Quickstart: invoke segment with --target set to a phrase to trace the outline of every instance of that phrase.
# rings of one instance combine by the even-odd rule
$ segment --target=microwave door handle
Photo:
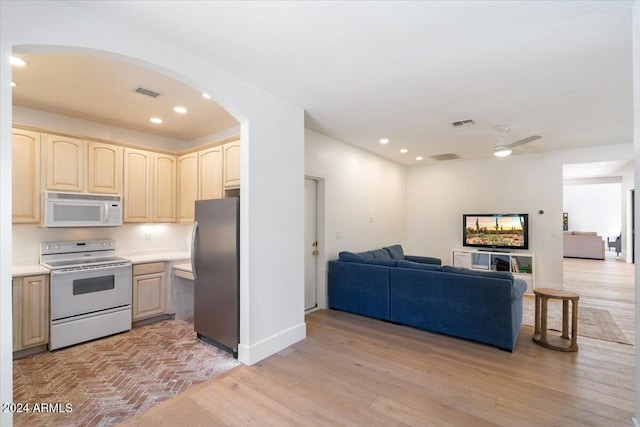
[[[107,224],[109,219],[109,204],[110,203],[106,202],[104,204],[104,223]]]

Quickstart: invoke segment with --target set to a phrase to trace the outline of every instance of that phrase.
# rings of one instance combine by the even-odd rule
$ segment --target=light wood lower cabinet
[[[41,184],[40,179],[41,134],[13,128],[12,136],[12,223],[40,223],[41,201],[40,192]]]
[[[31,347],[48,344],[49,340],[50,312],[49,305],[49,279],[48,275],[32,276],[18,277],[13,279],[13,351],[23,350]]]
[[[156,263],[138,264],[133,266],[133,283],[132,320],[135,321],[163,314],[166,312],[166,296],[167,290],[165,276],[165,262],[154,262]]]

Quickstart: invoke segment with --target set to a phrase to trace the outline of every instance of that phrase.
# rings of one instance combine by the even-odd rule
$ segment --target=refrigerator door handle
[[[195,257],[196,247],[195,243],[197,233],[198,225],[198,221],[195,221],[194,226],[192,231],[191,242],[191,261],[192,273],[195,281],[197,278],[197,273],[195,261]]]

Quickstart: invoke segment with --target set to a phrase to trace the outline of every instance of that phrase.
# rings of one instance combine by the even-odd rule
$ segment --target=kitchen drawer
[[[139,264],[133,265],[133,276],[137,276],[156,273],[163,273],[165,270],[165,262],[155,262],[151,263]]]

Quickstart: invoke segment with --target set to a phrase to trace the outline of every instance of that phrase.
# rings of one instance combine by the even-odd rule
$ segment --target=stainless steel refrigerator
[[[192,237],[191,259],[194,278],[194,328],[199,338],[233,354],[237,358],[239,338],[239,197],[220,199],[195,201],[195,219]]]

